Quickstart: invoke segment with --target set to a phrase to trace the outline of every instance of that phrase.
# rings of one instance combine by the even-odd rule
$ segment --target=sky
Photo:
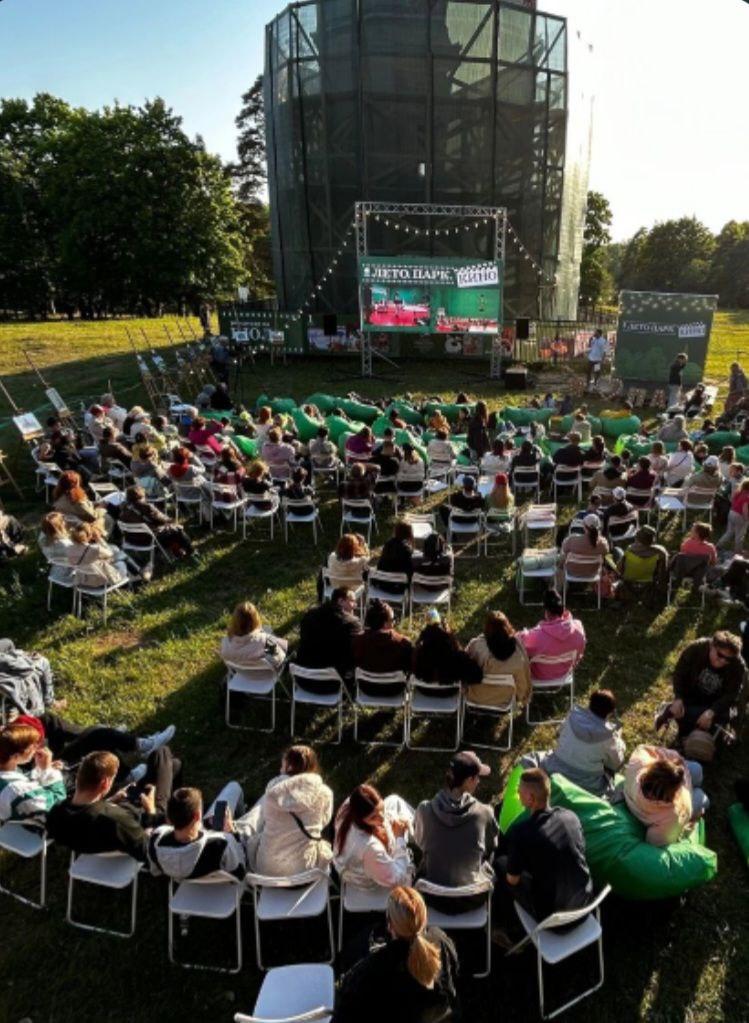
[[[590,186],[606,195],[612,205],[614,240],[626,239],[640,227],[681,215],[695,215],[716,232],[729,219],[749,220],[749,116],[747,112],[746,57],[749,34],[749,4],[743,0],[539,0],[539,9],[568,16],[593,43],[596,99]],[[38,91],[52,92],[74,105],[96,108],[115,101],[136,104],[160,94],[182,118],[189,135],[201,134],[210,150],[229,160],[235,155],[235,119],[241,96],[262,69],[264,26],[284,5],[281,0],[0,0],[0,96],[32,97]]]

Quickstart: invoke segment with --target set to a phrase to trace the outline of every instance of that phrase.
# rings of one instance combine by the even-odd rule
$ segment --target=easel
[[[124,327],[126,334],[135,356],[143,385],[147,393],[150,404],[154,411],[158,411],[159,399],[159,394],[154,382],[153,376],[144,359],[137,348],[128,327]]]
[[[25,413],[16,403],[2,379],[0,377],[0,388],[13,412],[13,422],[19,432],[22,443],[26,443],[31,447],[33,443],[43,437],[43,429],[33,413]],[[6,465],[7,456],[4,451],[0,451],[0,486],[10,483],[20,498],[24,497],[23,492]],[[24,416],[28,416],[29,422],[25,425],[23,421]]]
[[[75,418],[66,403],[57,390],[50,385],[34,362],[28,350],[24,349],[23,353],[32,370],[38,378],[44,389],[44,393],[57,414],[60,420],[72,429],[76,428]]]

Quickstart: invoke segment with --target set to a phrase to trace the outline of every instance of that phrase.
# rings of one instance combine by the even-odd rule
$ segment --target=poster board
[[[691,387],[703,377],[714,313],[717,307],[718,295],[709,295],[624,291],[620,293],[620,311],[615,354],[615,373],[625,381],[645,382],[659,386],[666,386],[669,367],[678,353],[685,352],[688,358],[683,377],[684,386]]]
[[[50,387],[45,390],[45,393],[50,403],[60,417],[70,417],[71,414],[64,400],[56,389]]]
[[[41,424],[34,413],[29,412],[13,416],[13,422],[22,437],[23,441],[28,442],[36,439],[42,436],[44,432]]]

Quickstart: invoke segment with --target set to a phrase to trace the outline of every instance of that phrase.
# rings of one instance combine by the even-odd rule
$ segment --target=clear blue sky
[[[749,4],[735,0],[540,0],[539,8],[574,17],[596,46],[597,98],[591,185],[608,195],[615,213],[614,235],[625,238],[642,225],[682,214],[695,214],[717,231],[728,218],[749,219],[749,118],[747,114],[746,57],[749,34]],[[98,107],[114,100],[135,104],[159,94],[182,116],[189,134],[201,133],[210,149],[229,159],[234,155],[234,120],[242,93],[262,68],[264,25],[284,4],[279,0],[1,0],[0,5],[0,96],[28,96],[46,90],[76,105]]]

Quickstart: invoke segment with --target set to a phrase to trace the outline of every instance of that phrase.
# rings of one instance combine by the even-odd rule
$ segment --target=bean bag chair
[[[348,439],[354,435],[349,429],[341,432],[337,439],[339,454],[341,458],[345,458],[345,445]]]
[[[522,408],[512,407],[506,407],[501,414],[502,419],[510,422],[516,427],[529,425],[533,422],[538,422],[547,424],[551,418],[553,413],[553,409],[537,409],[526,407]]]
[[[305,398],[302,404],[309,404],[317,406],[324,415],[332,411],[333,408],[340,407],[340,402],[334,396],[318,392],[315,393]]]
[[[739,448],[737,448],[735,453],[737,460],[743,464],[749,464],[749,445],[746,445]]]
[[[666,847],[656,847],[645,842],[645,827],[630,814],[623,802],[614,805],[581,789],[560,775],[551,776],[551,805],[569,808],[579,817],[584,832],[588,864],[596,886],[610,884],[614,892],[625,898],[640,900],[654,900],[675,897],[712,879],[717,874],[717,855],[704,845],[705,833],[703,820],[684,840]],[[520,803],[517,790],[523,766],[517,765],[509,777],[500,819],[500,827],[505,833],[515,821],[527,813]]]
[[[392,423],[386,415],[380,414],[371,424],[372,430],[375,437],[382,438],[384,435],[386,429],[392,428]]]
[[[640,418],[636,416],[618,416],[611,413],[603,412],[600,416],[603,435],[607,437],[617,438],[622,435],[627,434],[637,434],[642,424]]]
[[[559,431],[563,434],[567,434],[574,429],[574,415],[568,415],[561,418],[559,425]],[[592,434],[601,434],[602,430],[602,423],[600,418],[591,415],[587,415],[591,425]]]
[[[253,459],[258,458],[259,454],[258,440],[241,435],[233,435],[232,441],[244,457]]]
[[[309,416],[300,408],[295,408],[290,413],[295,425],[300,439],[303,443],[307,443],[316,436],[321,424]]]
[[[718,455],[724,446],[731,446],[735,447],[741,443],[741,434],[737,431],[717,431],[704,437],[704,442],[707,446],[710,452]]]
[[[422,414],[411,405],[409,403],[398,400],[393,400],[386,410],[386,414],[389,415],[391,411],[395,410],[402,419],[407,423],[411,425],[422,425],[423,421]]]
[[[367,424],[371,424],[377,417],[381,415],[381,410],[376,406],[368,405],[349,399],[341,399],[336,405],[352,418]]]
[[[736,802],[730,806],[728,810],[729,822],[748,867],[749,865],[749,813],[740,802]]]
[[[337,442],[341,433],[345,431],[355,433],[362,429],[366,424],[359,422],[350,422],[338,416],[326,416],[326,423],[330,431],[330,437],[333,442]]]
[[[395,430],[395,440],[398,445],[402,446],[407,443],[411,445],[423,461],[427,461],[426,449],[424,445],[406,430],[402,429]]]
[[[427,423],[429,418],[436,410],[441,412],[450,422],[457,421],[460,410],[465,410],[472,414],[474,408],[474,404],[460,404],[436,402],[426,402],[424,406],[424,422]]]
[[[296,401],[292,398],[275,398],[271,399],[267,395],[263,394],[257,400],[256,404],[258,408],[262,406],[269,406],[274,414],[279,413],[289,414],[293,409],[297,407]]]

